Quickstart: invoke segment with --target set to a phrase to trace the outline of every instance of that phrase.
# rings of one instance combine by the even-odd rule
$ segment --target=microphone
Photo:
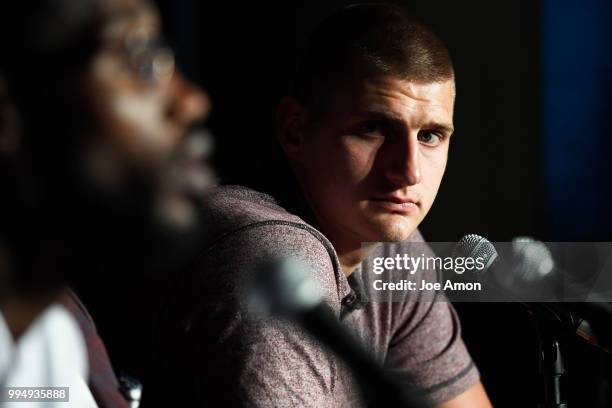
[[[595,299],[591,302],[571,303],[536,302],[526,300],[538,295],[542,298],[555,298],[553,291],[563,277],[568,282],[569,274],[557,268],[551,253],[544,243],[525,237],[514,238],[507,259],[502,259],[493,245],[486,238],[474,234],[464,237],[463,244],[456,247],[455,256],[481,256],[489,261],[481,271],[474,270],[471,275],[479,281],[485,282],[491,291],[495,291],[511,298],[526,307],[529,312],[551,328],[571,331],[602,350],[609,352],[612,347],[612,307],[607,303]],[[569,288],[577,293],[588,293],[587,288],[572,282]]]
[[[411,382],[403,377],[403,382],[382,367],[358,339],[341,323],[328,305],[324,302],[316,284],[310,277],[309,271],[305,264],[293,258],[276,258],[263,263],[255,272],[249,298],[251,308],[259,315],[275,315],[287,318],[297,323],[345,362],[351,369],[369,406],[380,407],[393,407],[416,408],[432,406],[422,391],[417,389]]]
[[[563,290],[569,295],[582,296],[589,293],[589,288],[579,282],[575,281],[573,276],[556,265],[550,251],[545,244],[528,237],[521,237],[513,240],[513,248],[519,253],[522,261],[520,270],[523,274],[517,274],[515,280],[521,287],[527,283],[535,290],[545,291],[550,288],[555,288],[559,291]],[[592,344],[599,347],[608,352],[612,346],[612,307],[599,296],[595,294],[589,296],[589,302],[578,302],[552,303],[548,305],[560,313],[564,310],[573,323],[577,334]]]
[[[538,335],[538,360],[539,372],[542,386],[539,407],[554,408],[567,408],[564,395],[563,378],[566,373],[563,356],[561,352],[560,345],[556,335],[560,327],[568,326],[573,327],[572,320],[568,320],[565,314],[559,315],[547,308],[544,304],[523,302],[516,298],[527,309],[537,323]],[[504,286],[504,280],[498,277],[504,277],[506,271],[494,246],[485,238],[474,234],[465,246],[457,247],[461,255],[472,256],[477,253],[491,260],[488,264],[488,268],[484,268],[478,273],[471,273],[479,280],[485,281],[496,290],[507,292],[508,288]],[[522,261],[525,254],[518,251],[512,251],[514,260]],[[542,326],[549,328],[553,327],[552,334],[550,330],[541,330]],[[525,272],[521,269],[518,274]],[[512,271],[513,276],[517,272]]]

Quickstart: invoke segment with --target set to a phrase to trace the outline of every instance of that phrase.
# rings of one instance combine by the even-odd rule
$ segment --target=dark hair
[[[0,271],[0,286],[14,285],[14,288],[45,288],[64,283],[65,271],[54,270],[52,265],[41,270],[39,257],[31,256],[41,250],[51,254],[56,247],[46,250],[48,236],[43,233],[49,226],[49,214],[57,215],[60,204],[74,203],[75,183],[67,176],[73,174],[79,146],[75,143],[89,119],[87,106],[83,98],[80,78],[99,46],[99,10],[96,0],[20,0],[4,2],[0,5],[0,80],[4,85],[0,90],[0,123],[6,111],[13,113],[18,126],[18,144],[4,154],[0,152],[0,244],[12,257],[12,270],[9,278]],[[54,238],[54,245],[62,242],[64,230],[59,230]],[[64,212],[74,216],[73,207],[64,206]],[[59,249],[50,259],[61,257]],[[5,130],[1,122],[0,132]]]
[[[454,71],[448,51],[443,43],[430,29],[402,7],[395,5],[382,3],[380,4],[359,4],[346,7],[326,19],[317,26],[309,39],[294,82],[293,95],[312,111],[319,112],[324,109],[330,92],[338,82],[355,74],[357,66],[369,75],[387,74],[422,83],[439,82],[453,78]]]
[[[0,79],[5,85],[0,91],[3,106],[10,103],[16,111],[20,125],[20,150],[26,149],[32,144],[30,151],[39,151],[47,156],[65,149],[74,144],[71,139],[88,119],[82,96],[80,77],[99,48],[99,23],[101,11],[97,0],[83,0],[76,2],[64,0],[21,0],[17,2],[6,2],[0,6],[0,49],[4,53],[0,63]]]
[[[70,70],[74,67],[80,68],[85,64],[98,48],[97,26],[100,9],[95,0],[81,0],[77,2],[62,0],[21,0],[17,2],[6,2],[0,8],[0,44],[3,54],[0,70],[7,78],[9,82],[22,81],[30,82],[34,78],[41,76],[47,78],[63,71]]]

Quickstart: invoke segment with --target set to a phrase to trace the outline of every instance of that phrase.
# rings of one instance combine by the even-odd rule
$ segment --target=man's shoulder
[[[269,195],[241,186],[224,186],[216,189],[207,196],[203,205],[203,224],[206,229],[207,240],[205,247],[211,262],[216,259],[235,258],[235,252],[240,252],[240,259],[252,261],[256,259],[271,256],[289,256],[301,258],[316,266],[316,269],[322,269],[323,264],[339,269],[336,253],[328,239],[318,230],[282,207]]]
[[[215,276],[222,276],[224,284],[230,281],[238,282],[243,280],[245,271],[269,259],[287,257],[299,259],[312,271],[312,277],[333,298],[344,295],[349,288],[340,268],[337,255],[330,241],[319,231],[283,208],[270,196],[245,187],[237,186],[224,186],[211,191],[203,205],[203,224],[206,229],[207,239],[200,255],[197,270],[200,275],[205,274],[211,286]]]
[[[209,237],[213,239],[228,233],[252,226],[278,223],[283,224],[307,225],[303,220],[289,212],[278,204],[273,197],[246,187],[234,185],[217,187],[206,195],[203,201],[202,212],[203,222],[206,227]]]

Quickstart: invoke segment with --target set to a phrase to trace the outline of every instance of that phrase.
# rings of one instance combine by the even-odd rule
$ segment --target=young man
[[[185,241],[174,247],[168,243],[191,238],[197,231],[196,210],[190,198],[205,182],[207,170],[194,164],[194,159],[181,154],[185,133],[207,113],[208,99],[176,72],[171,51],[159,45],[160,23],[156,11],[149,3],[140,0],[26,1],[3,3],[0,17],[0,147],[0,387],[69,387],[70,406],[128,406],[121,396],[103,345],[88,314],[66,285],[76,282],[96,282],[107,276],[118,281],[141,270],[149,271],[153,264],[172,259],[185,248]],[[165,251],[160,258],[152,250],[163,243]],[[109,300],[116,293],[105,293]]]
[[[225,187],[210,195],[204,205],[210,239],[196,264],[175,291],[160,332],[163,369],[174,377],[163,379],[167,393],[161,392],[157,401],[206,404],[212,397],[247,406],[359,407],[361,397],[349,370],[333,355],[295,325],[275,319],[263,320],[249,314],[247,295],[251,271],[268,258],[284,255],[301,258],[310,268],[313,280],[319,285],[328,304],[341,321],[367,344],[380,361],[399,375],[410,377],[438,407],[490,407],[476,370],[461,339],[459,322],[451,305],[438,293],[418,296],[405,292],[402,299],[367,299],[361,283],[369,271],[367,257],[411,252],[422,239],[417,229],[433,203],[444,172],[453,125],[454,73],[446,48],[433,33],[401,8],[387,5],[362,5],[346,8],[319,25],[309,43],[297,77],[293,94],[283,99],[278,110],[278,139],[296,182],[271,189],[274,198],[243,187]],[[431,271],[417,271],[425,279],[435,279]],[[398,243],[394,245],[363,243],[381,241]]]

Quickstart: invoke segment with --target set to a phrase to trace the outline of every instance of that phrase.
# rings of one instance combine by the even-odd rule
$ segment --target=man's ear
[[[288,158],[293,161],[300,161],[303,151],[303,143],[306,131],[306,127],[308,119],[308,111],[296,98],[289,96],[285,96],[280,102],[277,110],[276,123],[276,134],[278,142]]]

